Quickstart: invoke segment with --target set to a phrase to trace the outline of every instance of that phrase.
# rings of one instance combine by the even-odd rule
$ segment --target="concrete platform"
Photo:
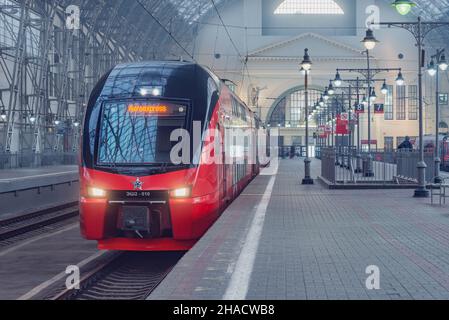
[[[301,186],[300,181],[303,170],[303,162],[299,160],[282,160],[277,176],[259,176],[229,208],[205,236],[180,262],[149,298],[156,299],[285,299],[449,299],[449,207],[432,206],[429,199],[412,199],[413,190],[327,190],[320,183],[313,186]],[[367,290],[366,282],[370,274],[365,273],[369,266],[377,266],[380,272],[380,290]],[[314,177],[318,176],[319,162],[314,160],[312,167]]]
[[[50,166],[52,167],[30,168],[16,169],[0,170],[0,193],[8,192],[27,189],[43,186],[52,185],[70,181],[78,181],[78,166]]]
[[[59,204],[77,201],[79,192],[78,173],[78,166],[52,166],[52,167],[0,170],[0,202],[2,205],[0,212],[0,219],[7,218],[34,211]]]

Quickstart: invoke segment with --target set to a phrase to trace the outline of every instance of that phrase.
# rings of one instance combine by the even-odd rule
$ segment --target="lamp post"
[[[315,183],[311,177],[311,161],[309,155],[309,108],[308,103],[309,105],[308,88],[308,75],[310,70],[312,66],[312,63],[308,51],[307,47],[304,51],[304,57],[301,66],[304,71],[305,81],[305,115],[306,127],[305,131],[306,147],[306,157],[304,161],[305,167],[304,179],[302,181],[302,185],[312,185]]]
[[[368,85],[366,98],[363,99],[364,106],[366,106],[368,110],[368,149],[369,153],[367,158],[368,162],[368,170],[364,172],[365,176],[370,177],[374,175],[372,168],[371,143],[371,110],[370,106],[377,98],[375,90],[371,85],[372,83],[379,82],[383,82],[381,91],[384,95],[388,93],[388,87],[387,89],[386,79],[373,79],[375,75],[381,72],[399,71],[398,76],[401,80],[401,85],[405,84],[402,76],[401,69],[382,69],[378,68],[374,69],[367,68],[369,69],[337,69],[337,73],[334,82],[339,84],[338,88],[341,87],[342,83],[346,82],[357,88],[357,105],[360,104],[360,100],[359,89],[363,87],[360,86],[360,78],[348,80],[341,78],[340,71],[351,72],[356,72],[364,75],[366,79],[365,81]],[[355,169],[355,173],[362,173],[361,162],[362,158],[360,144],[360,120],[358,115],[357,120],[357,152],[356,156],[357,160],[357,168]],[[370,77],[369,75],[375,74]],[[368,68],[370,65],[368,62]],[[399,83],[397,79],[397,83]]]
[[[364,99],[363,102],[368,112],[368,167],[365,176],[370,177],[374,176],[374,173],[372,169],[371,141],[371,105],[377,98],[374,88],[371,86],[373,82],[379,81],[374,78],[377,74],[383,72],[387,72],[398,71],[398,75],[396,79],[396,84],[400,86],[404,85],[405,83],[402,73],[402,68],[370,68],[369,57],[369,52],[366,50],[368,62],[368,69],[337,69],[337,73],[342,72],[353,72],[358,73],[363,75],[368,85],[367,94]],[[358,119],[358,137],[360,137],[360,122]],[[361,157],[361,151],[359,146],[358,151],[358,159],[362,158]],[[339,84],[343,81],[340,76]],[[383,85],[382,92],[385,92],[384,87]],[[357,173],[359,173],[359,168],[356,169]],[[385,80],[380,80],[383,81],[386,88]],[[357,88],[359,85],[357,82]],[[357,81],[362,81],[358,79]]]
[[[361,156],[361,146],[360,125],[360,113],[358,113],[357,116],[357,145],[356,162],[356,166],[355,173],[361,173],[362,171]],[[356,81],[357,91],[357,108],[358,108],[361,102],[360,97],[360,93],[359,89],[360,89],[359,77],[358,76]]]
[[[319,107],[322,115],[321,120],[322,125],[326,126],[325,127],[325,132],[328,132],[326,131],[327,121],[327,110],[325,102],[322,96],[321,96],[317,103],[317,104]],[[327,135],[326,137],[322,139],[323,145],[327,147],[328,146],[328,142]]]
[[[318,103],[316,103],[316,108],[318,115],[318,121],[319,127],[318,134],[318,138],[320,149],[321,150],[322,150],[323,144],[322,131],[321,133],[322,127],[322,114],[321,109]]]
[[[338,86],[338,89],[342,90],[344,94],[343,96],[348,96],[349,100],[348,105],[348,119],[351,124],[353,116],[352,115],[353,110],[352,107],[352,102],[353,94],[356,98],[356,103],[354,109],[355,110],[360,102],[360,98],[359,91],[361,87],[359,78],[355,79],[340,79],[340,86]],[[357,131],[358,138],[356,151],[357,151],[356,157],[357,159],[357,168],[355,168],[355,173],[362,173],[360,162],[361,158],[359,151],[360,147],[360,141],[359,137],[360,133],[359,128],[359,117],[357,117],[358,126]],[[371,82],[382,82],[383,84],[381,92],[385,95],[388,93],[388,87],[387,89],[386,79],[372,79]],[[351,127],[349,133],[349,137],[350,145],[355,147],[354,136],[355,138],[355,133]],[[374,99],[376,96],[374,88],[371,92],[370,98]],[[342,82],[347,83],[348,87],[341,87]],[[355,87],[356,92],[352,92]]]
[[[365,38],[362,41],[366,49],[367,61],[367,68],[368,98],[368,156],[367,158],[368,162],[367,171],[363,174],[367,177],[374,177],[373,164],[373,158],[371,152],[371,104],[375,101],[376,97],[373,93],[371,87],[371,78],[370,59],[370,55],[369,51],[374,49],[378,42],[375,37],[372,29],[367,29]]]
[[[426,170],[427,166],[424,159],[424,143],[423,139],[424,135],[424,119],[423,108],[424,104],[423,97],[423,89],[422,80],[423,74],[422,70],[423,66],[423,49],[425,38],[432,30],[445,26],[449,26],[449,22],[423,22],[420,16],[417,22],[381,22],[376,25],[384,25],[390,28],[393,27],[404,29],[410,32],[415,38],[418,50],[418,93],[419,99],[418,103],[419,111],[419,161],[417,166],[418,170],[418,188],[415,190],[414,197],[424,198],[429,196],[430,194],[426,187]],[[406,5],[412,7],[413,3],[410,1],[403,0],[407,2]],[[395,4],[397,1],[393,5],[397,8],[399,13],[399,7]]]
[[[327,122],[328,134],[327,141],[328,147],[333,147],[333,143],[332,138],[333,138],[332,127],[332,116],[331,107],[329,103],[326,103],[327,117]]]
[[[354,88],[352,84],[347,85],[349,86],[343,87],[339,86],[339,90],[341,90],[342,104],[342,112],[347,112],[348,114],[348,121],[350,124],[353,119],[353,115],[352,114],[354,110],[352,105],[353,97],[357,95],[355,93],[353,90]],[[351,147],[355,146],[354,139],[353,139],[355,134],[351,126],[348,134],[348,139],[349,147]],[[347,102],[346,104],[346,100],[347,98]],[[344,106],[346,105],[347,107]]]
[[[331,141],[332,147],[335,147],[335,115],[336,111],[335,108],[335,104],[333,103],[331,103],[329,108],[331,115],[331,135]]]
[[[431,61],[428,66],[428,72],[431,77],[436,76],[436,115],[435,119],[436,127],[435,131],[436,139],[435,137],[434,160],[435,164],[434,173],[435,177],[434,178],[434,183],[441,183],[442,179],[440,176],[440,169],[441,163],[440,152],[439,129],[440,117],[439,94],[440,96],[439,87],[439,80],[440,70],[445,72],[448,68],[448,64],[446,60],[445,53],[445,49],[438,49],[436,54],[431,57]],[[436,59],[436,64],[434,63]]]
[[[315,109],[314,113],[316,114],[317,122],[318,120],[318,125],[320,130],[316,133],[318,133],[318,137],[319,145],[321,149],[326,146],[326,139],[322,137],[323,132],[321,131],[322,129],[322,127],[325,123],[324,115],[325,116],[323,107],[318,100],[315,105]]]
[[[336,98],[335,102],[339,103],[338,104],[337,107],[338,108],[337,115],[347,111],[348,113],[348,122],[350,123],[352,120],[351,111],[352,113],[352,108],[351,104],[352,98],[352,86],[346,87],[342,87],[340,82],[340,84],[335,91],[341,90],[341,92]],[[348,137],[348,147],[350,148],[352,145],[352,130],[353,129],[349,128]],[[340,143],[336,143],[336,146],[340,148],[344,148],[344,133],[341,138]],[[343,165],[344,161],[340,163],[337,155],[337,164]],[[345,107],[346,99],[348,97],[348,108]],[[341,97],[341,103],[338,102],[338,97]],[[336,133],[337,141],[340,134]],[[335,118],[333,117],[332,122]]]

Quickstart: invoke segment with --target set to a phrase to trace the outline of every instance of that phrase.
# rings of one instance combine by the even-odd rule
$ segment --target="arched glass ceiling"
[[[198,28],[197,22],[211,14],[215,14],[211,0],[92,0],[60,0],[61,6],[78,5],[81,11],[82,22],[94,30],[106,35],[122,46],[133,52],[142,59],[186,57],[186,53],[180,46],[192,53],[193,41]],[[224,4],[229,4],[236,0],[213,0],[219,9]],[[179,42],[178,46],[175,41]]]
[[[196,22],[215,14],[211,0],[83,0],[59,0],[62,7],[74,4],[80,7],[83,21],[90,27],[111,38],[120,45],[133,52],[138,56],[144,59],[161,58],[178,58],[182,56],[186,58],[186,54],[169,35],[167,31],[189,52],[193,52],[194,40],[198,27]],[[449,21],[449,0],[413,0],[417,5],[413,10],[413,14],[422,16],[424,20],[430,21],[443,20]],[[439,46],[445,45],[449,39],[449,30],[443,29],[431,34],[429,38],[432,45]],[[240,0],[214,0],[219,8]],[[293,3],[297,0],[285,0],[283,4]],[[139,3],[143,4],[153,17],[146,12]],[[390,5],[393,0],[383,0]],[[322,0],[333,4],[334,0]],[[304,3],[309,3],[309,1],[300,1]]]
[[[420,15],[425,19],[430,21],[437,20],[441,20],[448,19],[449,9],[449,0],[437,0],[439,1],[431,0],[416,0],[414,1],[417,5],[413,12],[418,15]]]
[[[416,16],[416,17],[421,16],[424,21],[449,21],[449,0],[412,0],[417,5],[412,10],[412,14]],[[435,31],[431,32],[426,40],[432,47],[446,46],[449,40],[449,27],[444,28],[440,28]],[[383,0],[389,4],[393,2],[392,0]]]

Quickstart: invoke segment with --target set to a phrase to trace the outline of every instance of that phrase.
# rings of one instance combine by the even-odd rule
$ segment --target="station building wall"
[[[314,63],[310,78],[311,85],[324,88],[334,76],[337,68],[366,68],[366,57],[361,54],[364,49],[360,41],[365,36],[366,24],[372,12],[370,8],[379,8],[380,21],[410,21],[414,19],[401,17],[386,2],[366,0],[354,1],[353,11],[348,12],[348,18],[342,21],[342,25],[336,26],[334,21],[321,17],[319,22],[322,27],[322,32],[318,29],[311,30],[306,21],[298,18],[296,30],[289,16],[289,26],[281,27],[274,32],[268,32],[266,28],[276,28],[276,21],[270,19],[267,26],[267,2],[277,0],[244,0],[235,2],[221,10],[221,14],[236,47],[232,45],[225,30],[216,15],[209,19],[201,26],[195,45],[195,56],[199,62],[210,67],[223,78],[231,80],[237,84],[237,94],[266,120],[275,100],[283,93],[294,87],[303,85],[303,77],[298,70],[305,48],[309,48],[311,57]],[[402,29],[383,29],[375,30],[375,36],[380,42],[372,52],[371,68],[402,68],[407,85],[417,85],[417,52],[412,35]],[[399,137],[418,135],[418,120],[396,120],[396,95],[394,99],[394,120],[387,120],[381,115],[372,115],[372,138],[377,139],[379,148],[384,148],[384,137],[393,137],[395,141]],[[431,134],[435,131],[435,97],[433,80],[425,74],[424,81],[425,104],[424,108],[426,133]],[[388,84],[393,85],[398,72],[384,73],[377,74],[376,79],[386,79]],[[251,105],[250,93],[252,88],[261,88],[258,106]],[[304,128],[284,130],[287,141],[293,136],[304,136]],[[361,116],[361,139],[367,139],[367,114]],[[448,79],[442,75],[441,92],[448,92]],[[443,121],[449,121],[449,106],[442,109]],[[383,83],[377,83],[378,103],[385,103],[379,88]],[[344,73],[342,78],[356,78],[356,73]],[[353,34],[334,32],[338,29],[345,30],[352,30]],[[428,46],[431,53],[435,48]]]

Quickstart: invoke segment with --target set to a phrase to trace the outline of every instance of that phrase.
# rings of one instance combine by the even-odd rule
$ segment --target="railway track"
[[[76,289],[70,290],[66,289],[47,299],[52,300],[142,300],[148,297],[168,274],[180,259],[184,253],[165,253],[143,252],[128,252],[118,254],[113,258],[97,266],[80,278],[80,289]]]
[[[69,220],[78,216],[78,202],[72,202],[43,210],[42,210],[16,217],[3,220],[0,221],[0,247],[6,246],[22,240],[48,232],[49,230],[53,230],[65,224]]]
[[[150,252],[110,252],[104,258],[94,262],[84,270],[82,270],[79,290],[68,290],[64,285],[52,287],[38,299],[47,300],[142,300],[148,297],[153,291],[168,274],[185,253],[174,252],[170,253]],[[74,202],[16,217],[0,221],[0,248],[14,244],[58,229],[64,226],[69,222],[76,221],[79,214],[78,203]]]

